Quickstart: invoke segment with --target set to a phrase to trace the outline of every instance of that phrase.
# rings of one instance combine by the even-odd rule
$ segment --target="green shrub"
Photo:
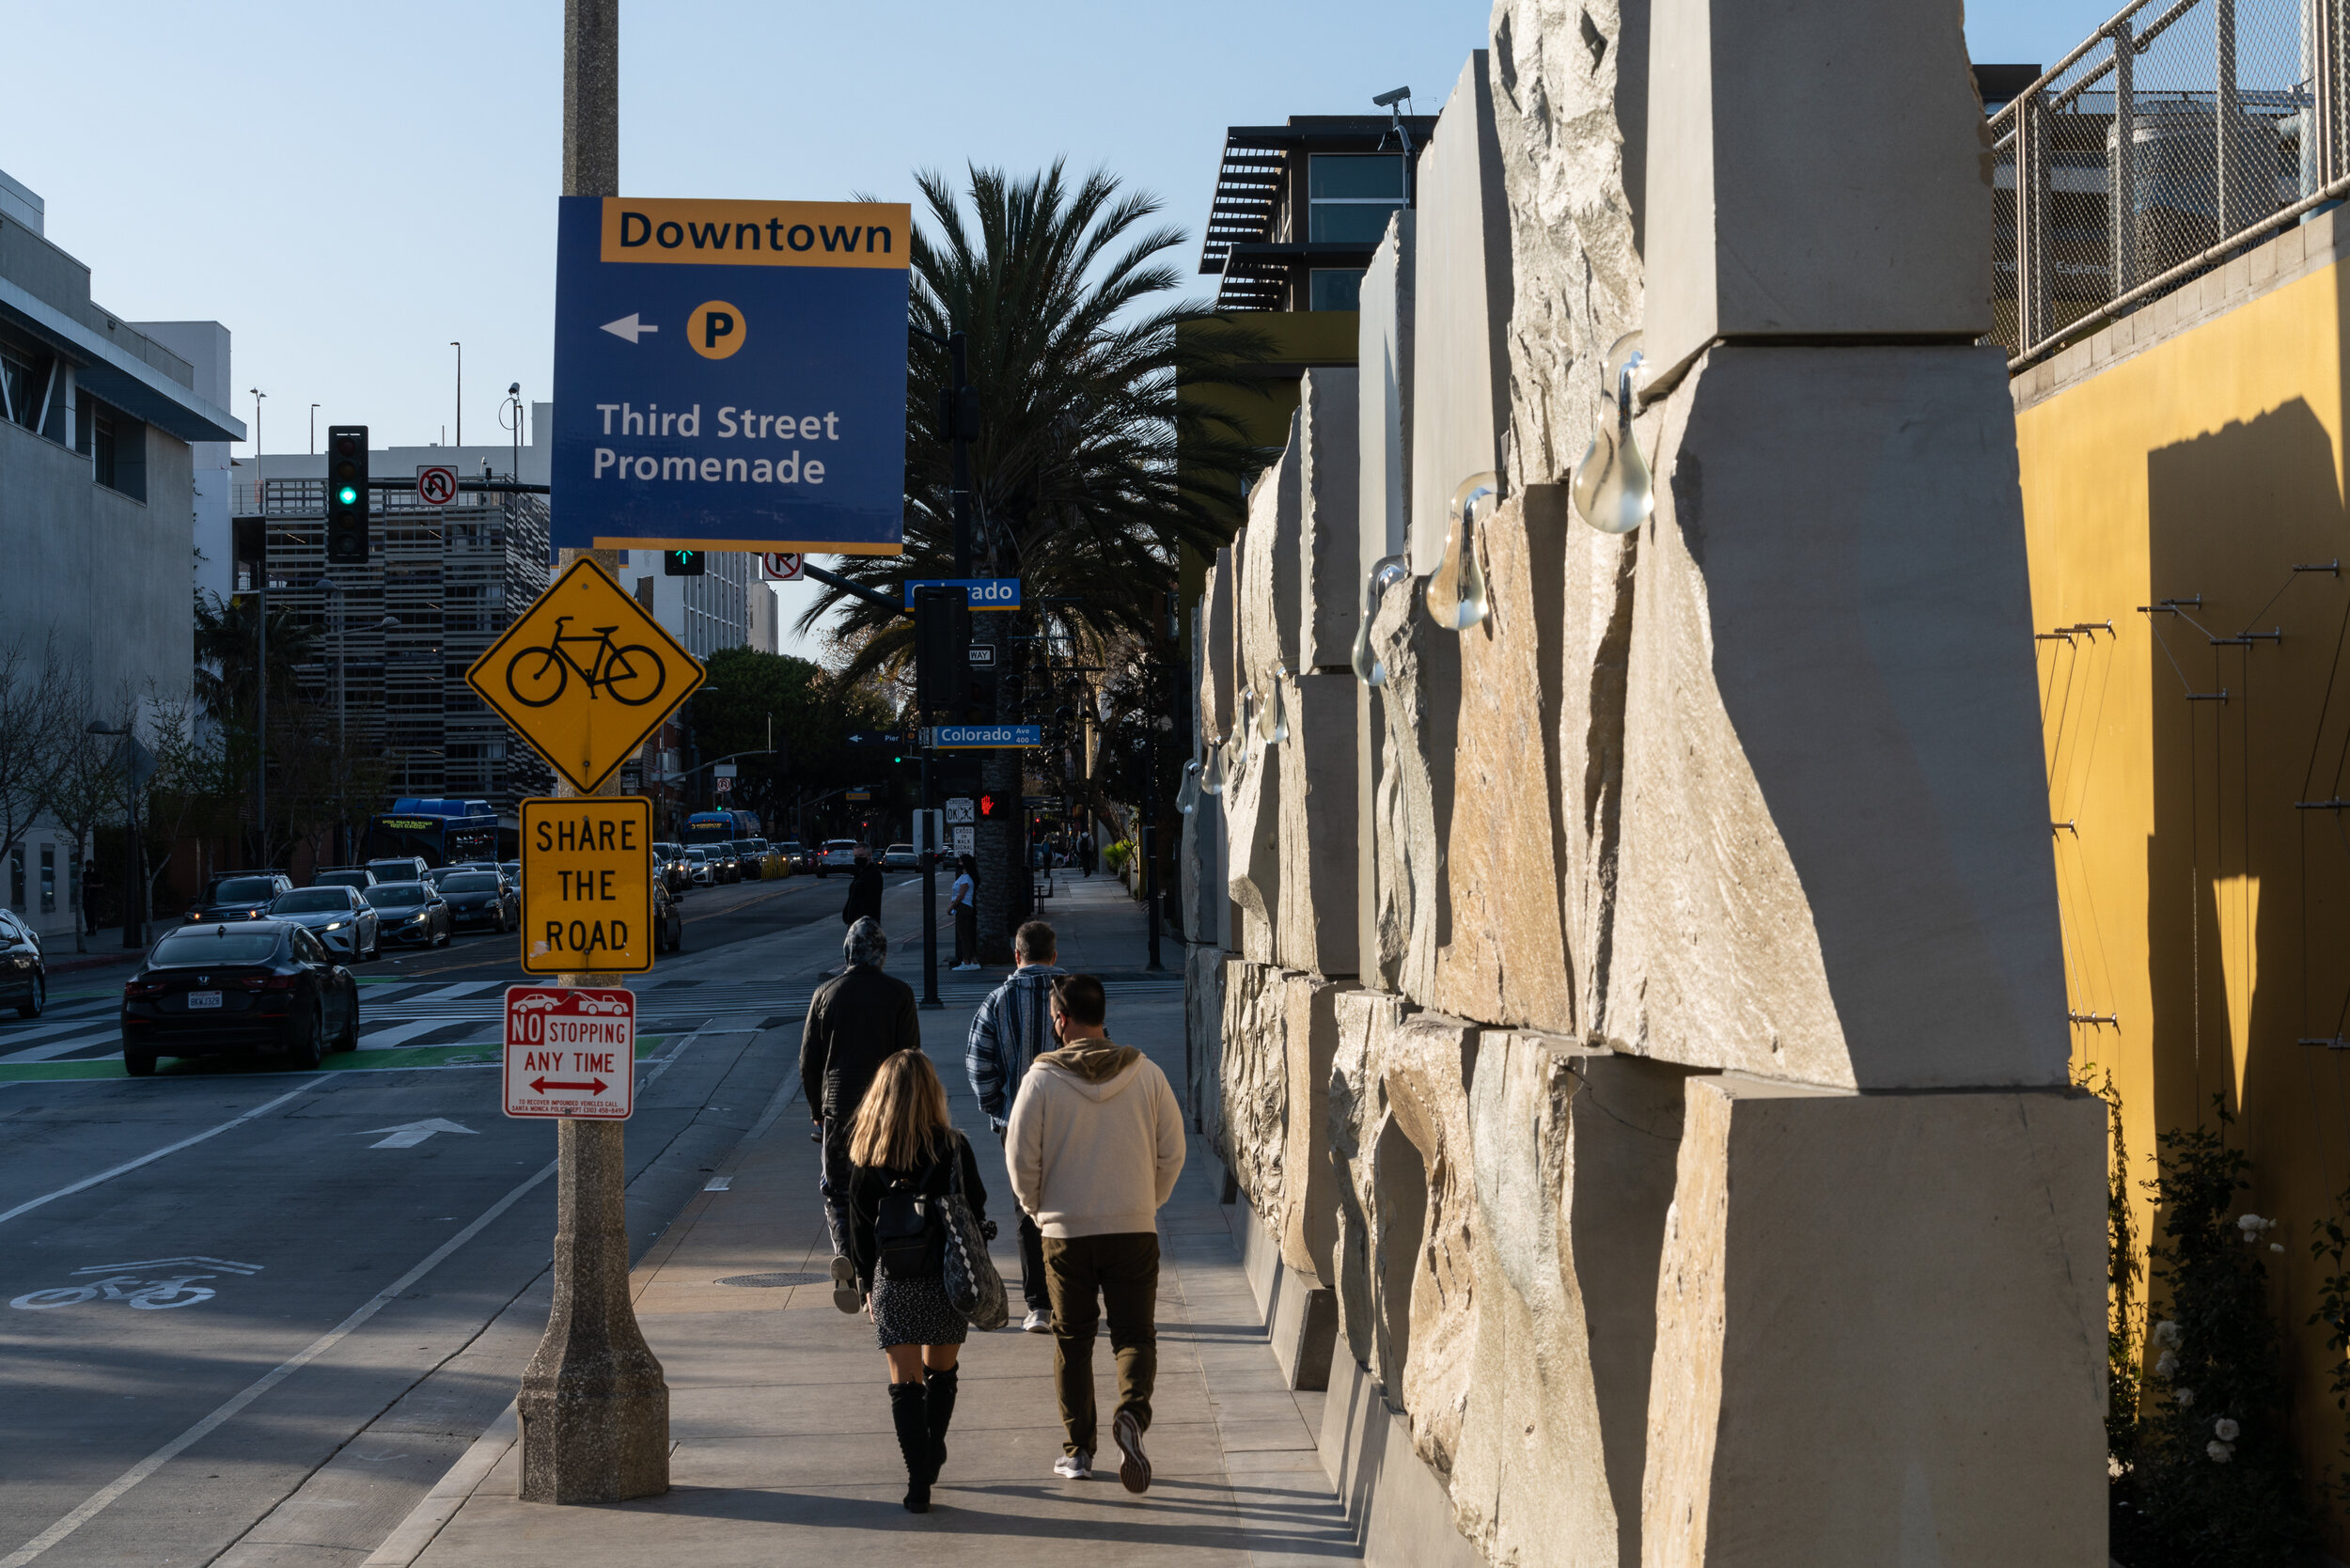
[[[1103,862],[1113,874],[1122,873],[1124,868],[1134,852],[1132,843],[1122,839],[1106,846],[1102,852]]]
[[[2315,1535],[2303,1505],[2291,1435],[2278,1323],[2271,1309],[2265,1259],[2282,1247],[2267,1239],[2276,1221],[2236,1210],[2236,1195],[2248,1186],[2248,1157],[2225,1140],[2233,1119],[2215,1095],[2217,1128],[2175,1129],[2158,1136],[2158,1178],[2147,1184],[2162,1212],[2162,1239],[2153,1247],[2153,1278],[2165,1287],[2163,1314],[2148,1338],[2156,1362],[2147,1371],[2139,1419],[2114,1456],[2112,1550],[2126,1568],[2266,1568],[2295,1561]]]

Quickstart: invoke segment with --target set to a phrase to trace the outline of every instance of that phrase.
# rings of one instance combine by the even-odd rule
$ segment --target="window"
[[[56,909],[56,853],[54,846],[44,845],[39,850],[39,910],[44,913],[55,913]]]
[[[1361,272],[1354,269],[1315,269],[1310,273],[1308,309],[1316,311],[1358,311]]]
[[[12,347],[0,344],[0,415],[27,428],[33,427],[39,416],[39,386],[30,356]]]
[[[114,489],[117,482],[117,444],[115,422],[109,414],[93,410],[91,417],[93,475],[98,483]]]
[[[1308,241],[1375,244],[1386,232],[1389,214],[1404,206],[1404,162],[1399,154],[1315,154],[1308,165]]]

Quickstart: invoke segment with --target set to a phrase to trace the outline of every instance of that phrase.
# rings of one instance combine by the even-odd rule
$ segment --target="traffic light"
[[[673,550],[663,552],[665,576],[705,576],[706,559],[704,552],[694,550]]]
[[[333,426],[329,428],[325,522],[325,557],[331,564],[364,564],[369,559],[368,431],[365,426]]]

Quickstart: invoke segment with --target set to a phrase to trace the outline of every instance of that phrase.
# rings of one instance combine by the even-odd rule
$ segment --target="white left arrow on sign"
[[[656,324],[641,322],[637,314],[633,313],[626,317],[603,324],[602,330],[625,338],[633,344],[637,343],[641,335],[659,332]]]
[[[440,1132],[478,1136],[474,1130],[446,1120],[436,1118],[419,1121],[395,1127],[370,1129],[357,1136],[368,1136],[379,1133],[389,1134],[370,1148],[406,1148],[415,1146]]]

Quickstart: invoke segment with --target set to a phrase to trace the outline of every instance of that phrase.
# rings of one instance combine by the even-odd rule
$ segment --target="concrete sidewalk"
[[[1052,1340],[1009,1328],[967,1343],[949,1460],[926,1516],[903,1512],[904,1473],[890,1426],[884,1364],[869,1322],[832,1308],[813,1145],[805,1108],[788,1090],[634,1271],[636,1311],[671,1388],[672,1490],[663,1497],[601,1508],[526,1505],[514,1497],[519,1465],[510,1415],[492,1430],[371,1562],[435,1568],[508,1565],[842,1563],[878,1550],[886,1561],[1024,1564],[1115,1563],[1285,1564],[1359,1555],[1316,1450],[1321,1395],[1291,1393],[1276,1367],[1232,1236],[1238,1212],[1218,1203],[1220,1168],[1196,1143],[1177,1194],[1161,1215],[1160,1372],[1149,1447],[1156,1476],[1147,1496],[1126,1495],[1109,1469],[1092,1482],[1064,1482],[1050,1473],[1061,1438],[1051,1384]],[[1114,881],[1073,879],[1048,907],[1089,968],[1140,970],[1142,915]],[[1005,1222],[995,1259],[1018,1296],[1007,1182],[961,1070],[969,1004],[923,1014],[925,1043],[951,1090],[958,1125],[978,1133],[992,1216]],[[1173,1077],[1182,1070],[1183,1008],[1180,990],[1110,986],[1111,1035],[1145,1050]],[[1115,1403],[1105,1340],[1095,1363],[1104,1418]]]

